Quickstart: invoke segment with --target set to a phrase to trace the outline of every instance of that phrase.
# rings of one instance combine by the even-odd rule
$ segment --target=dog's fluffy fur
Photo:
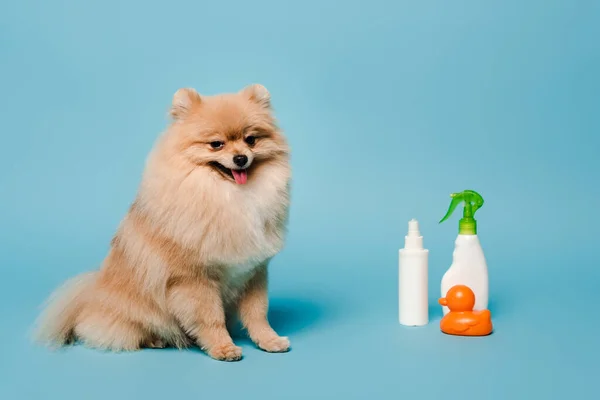
[[[219,360],[240,360],[241,348],[235,345],[228,331],[229,315],[237,316],[256,345],[267,352],[286,352],[291,344],[286,337],[280,337],[271,327],[267,318],[267,268],[270,260],[282,249],[288,215],[290,171],[288,145],[274,119],[268,91],[262,85],[251,85],[236,93],[202,96],[192,89],[181,89],[175,94],[170,112],[173,121],[157,142],[149,156],[136,198],[115,234],[108,253],[99,270],[82,274],[70,280],[51,297],[49,305],[40,319],[37,338],[50,345],[62,345],[77,341],[91,347],[117,351],[153,347],[198,345],[212,357]],[[241,155],[246,162],[242,170],[233,157]]]

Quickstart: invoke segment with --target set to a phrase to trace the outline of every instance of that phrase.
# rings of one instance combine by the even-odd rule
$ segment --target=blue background
[[[600,371],[598,227],[600,223],[600,115],[600,3],[595,1],[379,1],[147,1],[3,1],[0,13],[0,270],[0,399],[119,399],[214,398],[277,399],[334,398],[363,399],[437,398],[528,399],[591,398]],[[109,241],[135,194],[146,155],[167,121],[166,114],[173,92],[189,85],[206,94],[234,91],[256,81],[270,89],[277,114],[293,148],[294,187],[288,246],[272,265],[271,320],[278,332],[291,338],[293,350],[286,354],[265,354],[241,336],[245,359],[238,363],[215,362],[199,351],[150,350],[129,354],[106,354],[77,347],[55,354],[32,344],[27,335],[45,297],[69,276],[97,267],[107,251]],[[494,335],[484,338],[458,338],[439,333],[439,281],[450,264],[458,217],[438,225],[448,206],[450,193],[469,188],[479,191],[487,202],[478,213],[480,238],[489,264]],[[418,218],[430,253],[431,323],[423,328],[404,328],[397,323],[397,255],[410,218]]]

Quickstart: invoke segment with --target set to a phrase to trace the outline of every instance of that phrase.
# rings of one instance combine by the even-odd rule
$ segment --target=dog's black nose
[[[237,155],[233,157],[233,159],[234,163],[239,167],[243,167],[247,164],[248,160],[248,157],[245,155]]]

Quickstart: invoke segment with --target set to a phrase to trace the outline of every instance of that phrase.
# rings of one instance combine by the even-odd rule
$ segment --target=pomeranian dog
[[[214,359],[232,361],[242,359],[242,349],[235,345],[228,330],[231,316],[240,321],[254,343],[266,352],[286,352],[290,346],[288,338],[278,336],[268,321],[267,272],[269,261],[283,248],[288,218],[290,180],[289,147],[274,118],[269,91],[259,84],[249,86],[236,93],[205,96],[190,88],[179,89],[174,95],[170,111],[171,123],[155,144],[148,157],[137,195],[112,240],[110,249],[99,270],[85,273],[70,279],[52,295],[46,309],[38,321],[37,340],[53,347],[79,342],[89,347],[115,351],[131,351],[146,347],[185,347],[196,344]]]

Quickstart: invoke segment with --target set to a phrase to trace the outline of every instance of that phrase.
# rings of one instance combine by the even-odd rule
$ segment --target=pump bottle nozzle
[[[423,238],[420,233],[418,220],[413,219],[408,222],[408,232],[405,238],[405,249],[423,249]]]
[[[477,224],[474,218],[475,213],[484,203],[483,197],[478,193],[472,190],[465,190],[458,193],[453,193],[449,196],[453,199],[446,214],[440,221],[440,223],[448,219],[456,208],[461,202],[465,203],[463,210],[463,217],[459,222],[459,234],[470,235],[477,235]]]

